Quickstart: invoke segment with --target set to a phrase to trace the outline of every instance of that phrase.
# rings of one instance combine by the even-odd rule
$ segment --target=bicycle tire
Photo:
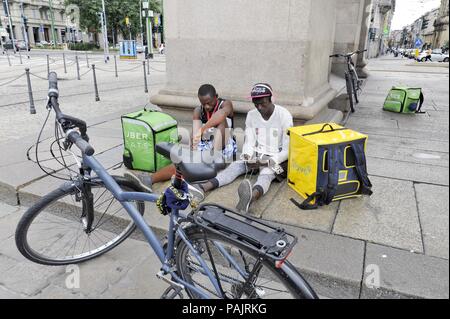
[[[262,264],[269,271],[263,275],[271,275],[280,281],[292,298],[297,299],[318,299],[318,297],[310,286],[293,265],[286,261],[281,268],[276,268],[274,260],[263,259]],[[196,284],[192,279],[192,275],[187,273],[188,266],[186,256],[189,249],[185,242],[180,239],[176,249],[176,263],[178,273],[183,280],[194,285]],[[208,239],[217,242],[221,242],[227,244],[241,252],[245,252],[249,256],[257,260],[260,256],[255,252],[242,245],[237,244],[226,237],[207,232],[206,235]],[[205,233],[199,229],[195,228],[187,233],[188,240],[199,250],[199,244],[204,243],[204,239]],[[247,297],[260,299],[266,295],[255,294],[257,290],[261,291],[265,289],[278,290],[274,288],[268,288],[269,282],[265,282],[263,287],[253,287],[255,291],[247,292]],[[236,284],[231,287],[232,292],[226,293],[227,298],[233,297],[242,299],[242,296],[233,296],[233,293],[240,291],[240,286]],[[196,292],[186,287],[186,291],[189,297],[195,299],[200,297]],[[213,292],[213,286],[209,289],[203,285],[196,283],[199,287],[206,291]],[[231,275],[220,274],[226,279]],[[268,294],[267,298],[274,299],[273,295]],[[203,257],[207,257],[207,252],[203,251]],[[205,281],[210,284],[209,278],[205,277]],[[288,299],[283,293],[282,299]],[[214,268],[210,266],[212,272]],[[234,282],[238,279],[233,278]],[[223,264],[219,266],[223,268]],[[231,252],[231,250],[226,251]]]
[[[81,210],[76,201],[68,202],[68,196],[74,196],[80,188],[79,183],[67,182],[45,196],[38,202],[27,210],[19,221],[15,234],[16,245],[21,254],[26,258],[34,262],[45,265],[56,266],[80,263],[97,257],[116,247],[132,234],[136,227],[130,216],[129,221],[117,215],[118,211],[112,214],[106,214],[109,208],[113,209],[116,200],[111,193],[111,200],[105,200],[101,197],[109,192],[102,181],[93,179],[90,183],[94,191],[99,190],[103,191],[100,196],[94,197],[94,205],[97,203],[95,216],[99,216],[99,210],[103,210],[104,205],[108,207],[97,221],[93,231],[88,236],[82,229],[81,219],[73,218],[72,209],[77,216]],[[94,240],[99,241],[104,237],[108,242],[91,251],[75,255],[78,239],[73,243],[73,256],[65,256],[61,258],[48,256],[53,250],[61,246],[61,250],[69,247],[68,251],[72,249],[72,246],[63,246],[63,238],[68,237],[72,229],[71,225],[66,233],[60,230],[63,225],[69,222],[77,226],[77,234],[86,235],[89,249]],[[32,232],[34,225],[42,223],[41,219],[50,221],[51,227],[42,230],[47,235],[56,232],[54,242],[49,238],[40,237],[33,241],[30,237],[35,236]],[[120,177],[113,177],[123,190],[140,192],[140,188],[132,182]],[[47,240],[53,247],[47,247],[42,251],[38,251],[33,247],[42,241],[44,244]],[[135,202],[135,206],[142,216],[146,205],[142,202]],[[123,231],[117,231],[121,225],[127,223]],[[85,241],[82,250],[87,245]],[[119,203],[125,213],[128,214]]]
[[[346,84],[347,93],[349,100],[349,104],[351,112],[352,113],[356,112],[355,111],[353,97],[353,88],[352,90],[353,85],[352,85],[349,73],[347,73],[345,74]]]
[[[355,103],[358,104],[359,102],[358,94],[359,86],[357,82],[357,78],[354,70],[353,69],[351,75],[352,89],[355,100]]]

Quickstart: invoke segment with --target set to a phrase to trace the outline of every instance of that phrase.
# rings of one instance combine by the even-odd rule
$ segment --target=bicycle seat
[[[178,144],[173,144],[164,142],[156,144],[156,152],[169,159],[176,165],[183,175],[186,181],[192,183],[192,182],[205,181],[216,177],[218,170],[224,168],[225,164],[221,156],[213,159],[207,152],[193,151],[186,147],[184,147]]]

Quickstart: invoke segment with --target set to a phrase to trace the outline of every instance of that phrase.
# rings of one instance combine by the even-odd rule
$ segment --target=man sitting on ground
[[[206,84],[199,87],[198,96],[201,105],[195,108],[193,116],[193,126],[192,149],[200,151],[221,151],[224,161],[230,161],[237,152],[237,147],[236,143],[232,137],[230,130],[234,129],[233,112],[233,106],[231,101],[219,98],[215,88],[211,84]],[[128,171],[124,173],[125,177],[137,183],[147,191],[152,193],[152,185],[156,183],[167,181],[176,173],[175,165],[170,165],[156,172],[152,175],[148,173],[133,171]]]
[[[252,186],[250,181],[246,179],[241,183],[238,190],[239,196],[239,201],[236,207],[239,212],[247,213],[251,203],[255,201],[268,192],[271,182],[276,179],[278,174],[286,171],[288,156],[289,137],[287,134],[287,129],[293,126],[293,118],[289,111],[282,107],[273,103],[272,100],[273,93],[270,85],[263,83],[255,85],[251,92],[252,101],[256,108],[248,113],[246,120],[245,140],[241,160],[234,162],[223,171],[218,174],[216,178],[198,186],[202,191],[206,192],[229,184],[241,175],[249,173],[253,170],[259,169],[259,175],[256,183]]]

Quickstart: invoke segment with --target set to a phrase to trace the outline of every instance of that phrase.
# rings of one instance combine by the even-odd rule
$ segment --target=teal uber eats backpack
[[[421,114],[426,113],[421,111],[424,101],[424,96],[421,88],[394,87],[390,91],[384,103],[383,110],[398,113],[403,113],[412,114],[419,113]]]

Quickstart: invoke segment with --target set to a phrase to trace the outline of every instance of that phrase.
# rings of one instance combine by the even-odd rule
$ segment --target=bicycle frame
[[[144,235],[147,241],[154,251],[162,264],[162,270],[172,276],[177,283],[185,286],[199,294],[203,298],[208,299],[209,297],[203,291],[181,279],[171,268],[169,264],[170,259],[174,256],[175,241],[175,230],[179,217],[179,211],[173,211],[170,215],[170,220],[168,232],[168,246],[165,254],[163,247],[155,234],[147,224],[143,217],[129,201],[133,201],[156,202],[159,196],[154,194],[138,192],[127,192],[123,191],[113,178],[99,162],[92,156],[83,155],[83,164],[92,169],[103,182],[105,186],[122,205],[127,212]],[[222,294],[220,287],[217,280],[214,275],[206,264],[205,260],[201,257],[189,241],[185,233],[181,227],[177,227],[176,233],[187,245],[201,265],[205,274],[208,276],[218,295]],[[238,266],[238,265],[219,243],[214,243],[223,254],[223,255],[238,272],[243,276],[247,273]]]

